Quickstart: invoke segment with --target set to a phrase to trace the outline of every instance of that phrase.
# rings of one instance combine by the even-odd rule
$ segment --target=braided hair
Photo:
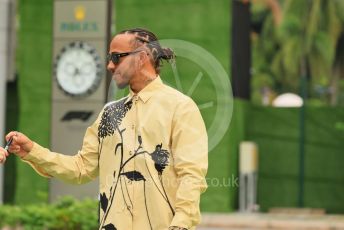
[[[152,56],[151,61],[155,69],[158,74],[160,73],[160,67],[162,66],[162,62],[163,60],[170,61],[174,61],[176,56],[175,55],[173,51],[169,48],[165,48],[161,47],[161,46],[156,35],[146,29],[140,28],[132,28],[134,29],[129,29],[119,32],[119,34],[133,34],[134,36],[134,40],[133,38],[132,44],[135,49],[141,46],[143,46],[147,47],[151,55]]]

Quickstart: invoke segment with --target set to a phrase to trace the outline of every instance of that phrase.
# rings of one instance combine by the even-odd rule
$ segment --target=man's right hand
[[[26,156],[32,149],[34,144],[27,136],[21,133],[16,131],[12,131],[6,135],[6,141],[9,141],[10,138],[13,137],[13,141],[8,150],[9,153],[13,153],[21,158]]]

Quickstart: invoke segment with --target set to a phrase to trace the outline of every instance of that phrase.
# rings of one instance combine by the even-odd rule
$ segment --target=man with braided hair
[[[206,187],[205,177],[207,169],[207,134],[203,120],[196,104],[188,97],[163,83],[159,75],[162,60],[173,60],[175,56],[172,50],[161,47],[157,38],[151,31],[138,28],[123,31],[116,35],[111,42],[109,49],[107,69],[111,72],[113,79],[120,89],[129,86],[130,94],[119,100],[107,104],[100,113],[98,118],[86,131],[81,150],[75,156],[70,156],[52,152],[36,143],[23,134],[15,131],[10,132],[5,140],[14,139],[8,151],[19,156],[23,161],[28,163],[42,176],[59,178],[64,181],[78,184],[87,182],[99,176],[100,208],[99,229],[112,230],[161,230],[194,229],[200,220],[200,212],[199,208],[200,194],[205,191]],[[4,149],[0,148],[0,160],[4,161],[8,154]]]

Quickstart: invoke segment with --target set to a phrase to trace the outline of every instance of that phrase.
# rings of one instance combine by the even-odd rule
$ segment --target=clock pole
[[[106,91],[108,84],[107,80],[106,61],[106,57],[110,35],[109,31],[111,19],[111,0],[71,0],[67,1],[63,0],[54,0],[53,41],[53,48],[52,95],[51,140],[51,149],[56,152],[73,155],[77,153],[82,146],[82,141],[86,130],[96,119],[99,113],[102,109],[106,101]],[[57,197],[65,195],[71,195],[78,198],[91,197],[95,198],[98,197],[98,181],[94,181],[88,184],[75,186],[63,183],[55,179],[51,179],[49,189],[50,189],[49,196],[50,201],[54,201]]]

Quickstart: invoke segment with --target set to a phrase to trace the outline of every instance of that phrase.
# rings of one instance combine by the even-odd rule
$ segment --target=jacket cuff
[[[172,221],[170,225],[170,227],[175,226],[181,227],[183,228],[190,229],[192,224],[192,221],[191,221],[189,216],[184,214],[185,213],[180,212],[176,212],[174,217],[173,217]]]
[[[34,144],[32,150],[25,156],[21,158],[22,161],[28,164],[40,175],[44,177],[51,178],[53,177],[47,173],[43,168],[38,165],[44,158],[44,154],[45,155],[50,151],[46,149],[34,142]]]

